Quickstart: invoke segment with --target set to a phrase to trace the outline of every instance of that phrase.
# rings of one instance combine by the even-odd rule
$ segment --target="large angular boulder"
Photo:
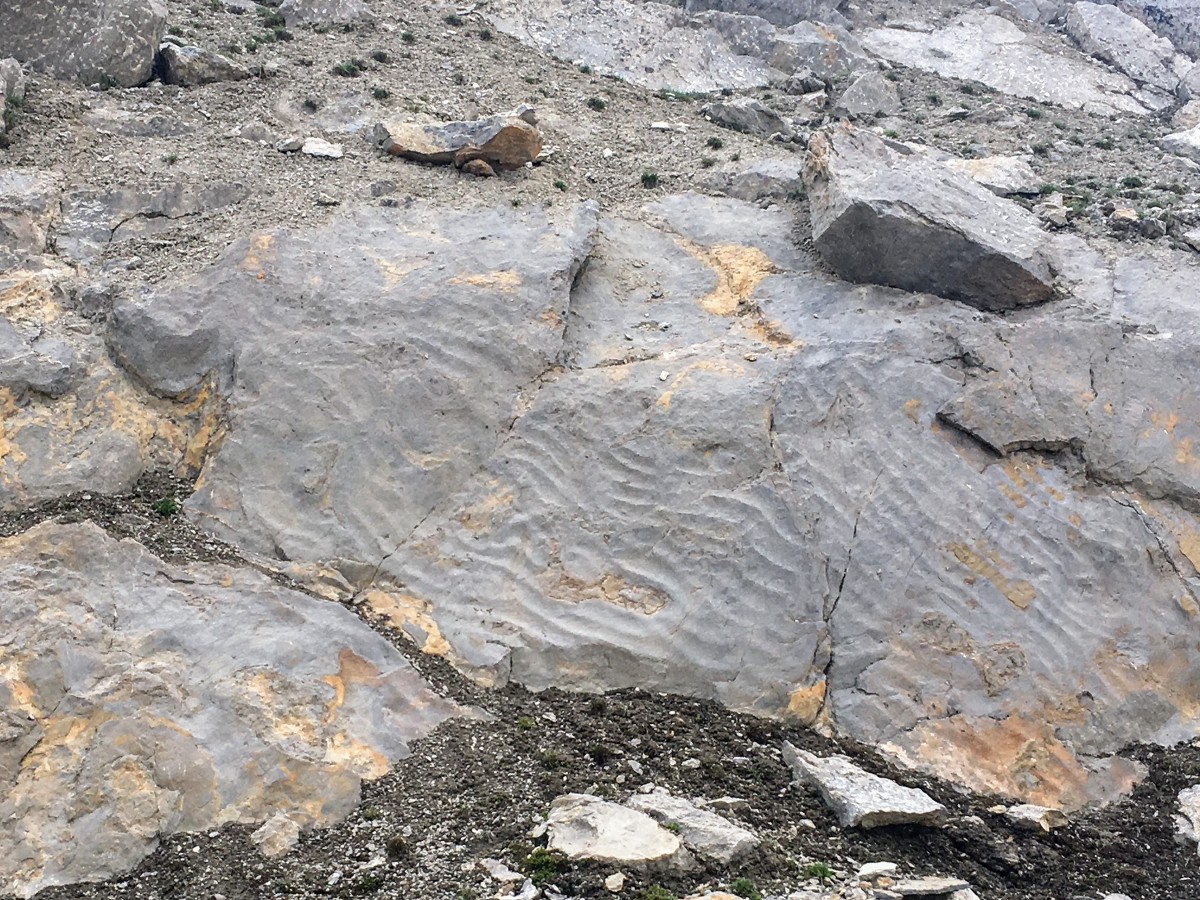
[[[805,173],[809,193],[814,244],[838,275],[850,281],[883,284],[914,291],[933,293],[988,310],[1011,309],[1047,301],[1053,296],[1053,270],[1044,248],[1046,237],[1034,217],[1016,205],[1002,200],[970,178],[901,145],[889,144],[867,132],[843,128],[812,137]]]
[[[782,745],[784,759],[791,767],[798,782],[810,785],[817,789],[837,818],[842,827],[859,827],[865,829],[897,824],[940,825],[945,819],[946,809],[923,791],[902,786],[893,781],[865,771],[843,756],[819,757],[797,748],[786,742]]]
[[[12,56],[33,68],[60,78],[80,79],[84,82],[133,86],[143,83],[151,78],[156,53],[165,31],[167,12],[160,0],[22,0],[4,12],[4,27],[0,29],[0,57]]]
[[[234,823],[255,823],[281,813],[303,828],[336,821],[355,808],[362,779],[379,777],[408,753],[408,743],[463,710],[433,693],[399,652],[342,606],[286,589],[250,568],[167,564],[133,541],[117,541],[92,524],[45,524],[0,542],[0,584],[5,600],[0,616],[6,661],[0,680],[0,888],[27,898],[45,886],[102,879],[130,868],[154,850],[162,836]]]
[[[856,78],[839,98],[835,107],[835,112],[857,119],[869,119],[883,115],[892,115],[899,111],[901,105],[898,91],[894,84],[878,72],[868,72]]]
[[[382,123],[376,126],[373,135],[376,142],[385,152],[415,161],[438,164],[452,164],[460,168],[470,161],[479,159],[498,169],[517,169],[534,160],[542,150],[540,134],[536,126],[528,121],[528,114],[524,117],[517,115],[492,116],[474,121],[439,124],[400,123]]]
[[[1173,93],[1179,85],[1179,79],[1172,67],[1175,51],[1170,41],[1156,36],[1145,24],[1112,5],[1082,1],[1073,4],[1067,14],[1065,24],[1066,31],[1079,45],[1083,51],[1113,66],[1139,83]]]
[[[1169,39],[1177,49],[1194,57],[1200,53],[1200,8],[1194,0],[1120,0],[1119,5],[1126,11],[1140,18],[1157,33]]]
[[[776,46],[768,60],[773,67],[787,74],[806,68],[824,79],[845,75],[857,69],[869,69],[877,66],[857,39],[840,25],[830,25],[805,21],[778,32]]]

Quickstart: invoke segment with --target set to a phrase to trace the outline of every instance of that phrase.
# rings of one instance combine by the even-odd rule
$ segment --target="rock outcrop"
[[[0,31],[0,57],[13,56],[31,68],[60,78],[80,79],[89,84],[132,86],[143,83],[151,77],[156,53],[166,28],[167,10],[158,0],[23,0],[4,13],[4,26]]]
[[[1053,296],[1053,270],[1045,248],[1045,236],[1033,217],[950,168],[896,145],[891,146],[868,132],[842,129],[812,137],[805,176],[810,199],[814,245],[837,273],[849,281],[882,284],[949,297],[982,309],[1004,310],[1045,302]]]

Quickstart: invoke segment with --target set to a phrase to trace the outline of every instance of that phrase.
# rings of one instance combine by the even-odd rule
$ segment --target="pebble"
[[[604,884],[607,891],[614,893],[619,893],[624,889],[626,877],[622,872],[617,872],[605,878]]]

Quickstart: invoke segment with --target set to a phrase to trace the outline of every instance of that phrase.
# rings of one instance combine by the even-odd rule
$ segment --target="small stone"
[[[327,207],[338,206],[342,202],[337,198],[333,197],[330,195],[322,192],[317,195],[316,202],[318,206]]]
[[[465,173],[477,177],[494,177],[496,173],[490,164],[484,159],[477,158],[468,161],[463,165],[462,170]]]
[[[1144,237],[1150,239],[1155,239],[1163,237],[1167,234],[1166,224],[1160,219],[1153,217],[1147,217],[1140,222],[1139,227],[1139,233]]]
[[[195,86],[225,81],[243,80],[250,77],[251,71],[215,52],[194,46],[178,46],[173,43],[165,42],[160,45],[158,57],[159,69],[163,83],[184,86]]]
[[[491,878],[504,884],[519,882],[523,880],[525,876],[512,870],[501,861],[489,858],[485,858],[478,861],[477,866],[486,872]]]
[[[1134,209],[1126,207],[1118,207],[1109,215],[1109,223],[1111,227],[1117,230],[1126,230],[1136,227],[1139,222],[1139,217],[1138,212]]]
[[[889,862],[875,862],[865,864],[858,869],[857,877],[861,880],[872,881],[879,878],[893,875],[897,870],[897,864]]]
[[[1020,828],[1031,830],[1039,830],[1049,833],[1052,829],[1068,825],[1068,819],[1061,810],[1029,804],[1022,804],[1004,810],[1003,814],[1011,823]]]
[[[1179,792],[1177,799],[1181,814],[1175,817],[1175,822],[1179,838],[1185,841],[1196,843],[1200,843],[1200,785],[1196,785]]]
[[[624,874],[619,871],[605,878],[604,885],[607,890],[613,893],[619,893],[624,889],[626,878]]]
[[[701,764],[700,760],[692,758],[684,761],[680,764],[682,768],[691,769],[696,769],[700,768]],[[660,380],[662,380],[660,373]]]
[[[305,139],[298,137],[289,137],[283,139],[275,145],[278,152],[289,153],[299,152],[303,147],[305,143]]]

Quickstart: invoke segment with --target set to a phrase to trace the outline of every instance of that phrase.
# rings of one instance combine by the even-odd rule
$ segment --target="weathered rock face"
[[[1119,5],[1128,12],[1138,16],[1159,34],[1169,39],[1179,50],[1196,56],[1200,51],[1200,13],[1193,0],[1127,0],[1120,0]]]
[[[812,137],[806,176],[810,198],[814,244],[840,277],[856,282],[869,282],[938,294],[984,309],[1009,309],[1047,301],[1053,294],[1053,271],[1044,248],[1045,236],[1032,216],[1013,204],[1000,200],[973,180],[923,156],[894,149],[868,132],[841,129]]]
[[[877,116],[895,114],[900,108],[899,93],[893,83],[877,72],[868,72],[854,80],[838,100],[835,110],[854,118],[868,120]]]
[[[585,269],[595,221],[587,210],[457,212],[429,207],[353,213],[321,231],[255,235],[187,287],[117,304],[111,344],[155,392],[186,391],[208,372],[229,412],[190,509],[196,521],[249,550],[299,561],[332,561],[385,619],[482,682],[597,690],[632,686],[712,697],[733,707],[827,726],[970,786],[1067,809],[1115,796],[1138,776],[1138,767],[1111,755],[1133,739],[1172,742],[1194,734],[1197,652],[1188,636],[1200,583],[1190,556],[1200,524],[1187,510],[1200,490],[1188,451],[1194,412],[1185,374],[1200,341],[1191,299],[1198,266],[1180,253],[1125,262],[1116,271],[1076,243],[1058,241],[1064,298],[1010,320],[926,295],[829,280],[793,242],[786,212],[684,195],[648,207],[641,222],[604,218]]]
[[[494,211],[458,213],[415,207],[402,213],[362,212],[311,235],[261,234],[239,243],[224,263],[188,289],[120,303],[114,311],[112,343],[121,360],[154,392],[174,397],[195,390],[209,373],[220,381],[241,424],[209,461],[193,503],[196,514],[214,530],[262,553],[295,559],[338,558],[377,562],[394,549],[448,492],[460,486],[501,443],[528,390],[558,361],[571,281],[587,252],[595,219],[589,207],[553,221],[533,213],[517,219]],[[276,463],[261,448],[285,444],[294,448],[293,479],[279,480]],[[344,419],[356,423],[349,432],[329,425]],[[399,496],[378,490],[382,482],[399,489]],[[517,254],[513,247],[538,248]]]
[[[248,196],[249,189],[241,183],[218,182],[195,184],[180,181],[168,184],[156,190],[126,187],[109,190],[99,190],[83,187],[68,191],[62,198],[62,222],[58,237],[58,250],[70,260],[87,261],[93,259],[102,246],[143,235],[163,232],[177,226],[178,220],[239,202]]]
[[[357,801],[359,780],[379,776],[407,753],[407,743],[461,710],[433,694],[394,648],[339,606],[283,589],[258,573],[212,565],[168,566],[134,542],[116,542],[95,526],[45,524],[0,543],[0,586],[3,590],[0,689],[4,710],[0,734],[0,815],[8,825],[0,831],[0,887],[25,897],[48,885],[103,878],[129,868],[153,850],[160,836],[233,822],[255,822],[281,812],[305,827],[346,815]]]
[[[34,69],[62,78],[130,86],[141,84],[151,77],[155,56],[166,27],[166,8],[157,0],[22,0],[5,13],[4,27],[0,32],[0,57],[12,56]]]
[[[491,116],[477,121],[440,124],[392,123],[376,125],[373,136],[375,141],[385,152],[415,161],[440,164],[452,164],[460,168],[472,160],[481,160],[498,169],[516,169],[534,160],[542,150],[541,138],[536,126],[517,115]]]
[[[718,124],[745,133],[768,135],[777,134],[790,137],[792,130],[790,124],[776,112],[753,98],[740,97],[727,100],[716,101],[703,106],[704,115]]]
[[[829,78],[848,74],[854,70],[874,68],[875,63],[865,52],[858,40],[841,26],[803,22],[777,33],[777,42],[768,60],[775,69],[788,74],[806,68],[820,77]]]
[[[1179,85],[1179,79],[1172,67],[1176,51],[1169,40],[1158,38],[1141,22],[1112,5],[1094,3],[1085,1],[1072,4],[1065,20],[1066,31],[1084,51],[1112,65],[1139,83],[1173,94]]]
[[[892,62],[922,68],[945,76],[977,80],[1006,93],[1108,115],[1127,113],[1145,115],[1154,109],[1136,97],[1137,85],[1130,79],[1066,54],[1047,37],[1030,35],[1005,18],[970,11],[945,28],[927,31],[887,28],[874,29],[861,36],[866,48]]]
[[[688,13],[715,11],[744,16],[754,16],[765,20],[776,26],[791,26],[803,20],[824,20],[837,15],[833,12],[839,4],[836,0],[686,0],[685,7]]]
[[[1039,193],[1041,183],[1029,163],[1019,157],[986,157],[975,159],[952,159],[944,161],[947,166],[966,175],[999,196],[1024,195],[1031,195]]]

